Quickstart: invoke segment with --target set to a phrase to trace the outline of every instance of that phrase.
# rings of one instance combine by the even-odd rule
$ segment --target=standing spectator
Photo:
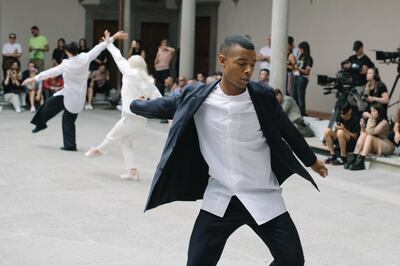
[[[260,69],[266,69],[270,70],[270,61],[272,52],[271,45],[271,34],[269,34],[267,38],[267,46],[261,48],[257,57],[257,60],[260,61]]]
[[[299,45],[300,55],[299,59],[296,64],[294,70],[293,97],[298,105],[300,109],[302,116],[306,116],[306,101],[305,103],[306,95],[306,88],[309,80],[308,78],[311,72],[313,64],[313,59],[311,56],[310,47],[308,42],[301,42]]]
[[[364,119],[361,119],[360,123],[361,131],[360,136],[358,139],[354,153],[353,160],[347,165],[344,166],[350,170],[361,170],[365,169],[365,163],[364,165],[365,157],[370,153],[374,153],[378,155],[389,155],[393,153],[395,148],[393,143],[387,138],[390,128],[389,123],[386,116],[385,108],[380,103],[376,103],[371,106],[371,116],[366,124]]]
[[[325,161],[326,164],[341,165],[347,163],[347,152],[354,150],[360,130],[359,120],[359,116],[357,112],[353,110],[352,106],[346,102],[346,105],[341,108],[341,112],[336,122],[336,126],[335,130],[330,129],[332,128],[327,128],[324,133],[324,138],[329,149],[330,155]],[[335,154],[334,144],[339,145],[340,158]]]
[[[65,52],[65,39],[61,38],[57,41],[57,49],[56,47],[53,51],[52,58],[52,65],[55,66],[60,65],[63,59],[67,59],[68,57]]]
[[[59,90],[63,89],[64,85],[64,82],[62,76],[60,75],[61,76],[51,77],[43,81],[43,85],[42,86],[44,94],[44,96],[46,100]]]
[[[260,83],[264,85],[268,85],[269,81],[269,70],[267,69],[260,69],[259,76],[259,83]]]
[[[373,67],[368,69],[366,77],[367,81],[363,94],[363,98],[367,101],[368,105],[367,111],[363,113],[363,118],[367,120],[370,116],[369,111],[373,103],[379,103],[383,105],[385,109],[385,113],[387,113],[387,108],[389,101],[389,94],[386,85],[380,80],[379,72],[377,68]]]
[[[292,49],[292,53],[295,55],[296,59],[297,60],[300,56],[300,52],[298,48],[298,46],[297,48],[294,42],[294,38],[291,36],[289,36],[289,44],[291,45]]]
[[[352,76],[353,82],[356,87],[357,92],[361,95],[367,82],[366,75],[368,68],[373,68],[374,64],[366,54],[364,54],[364,49],[362,41],[356,40],[353,45],[353,51],[355,51],[355,54],[351,56],[347,59],[343,65],[343,68],[349,70]]]
[[[93,110],[93,109],[92,103],[93,97],[97,93],[103,93],[107,96],[110,90],[110,84],[109,86],[110,75],[108,70],[107,70],[105,65],[100,65],[100,67],[96,70],[92,72],[90,85],[88,89],[88,102],[86,106],[85,107],[86,110]]]
[[[6,77],[3,82],[2,84],[4,89],[4,99],[7,103],[11,103],[13,106],[16,112],[19,113],[22,111],[21,106],[21,97],[24,97],[23,90],[21,86],[21,82],[18,78],[18,74],[17,69],[11,69],[8,71],[6,71]]]
[[[86,53],[90,50],[87,46],[87,42],[85,38],[81,38],[79,41],[79,53],[83,53],[82,52]]]
[[[145,51],[141,46],[141,41],[139,40],[132,40],[131,45],[131,47],[128,54],[128,58],[129,58],[133,55],[139,55],[145,60],[146,55]]]
[[[33,36],[30,40],[29,43],[30,61],[35,63],[35,65],[39,72],[43,71],[44,69],[44,53],[49,51],[48,41],[46,37],[40,34],[39,29],[36,25],[31,27],[31,32]]]
[[[201,82],[205,84],[205,79],[206,81],[205,75],[202,73],[198,73],[196,76],[196,80],[197,82]]]
[[[3,45],[2,52],[3,61],[2,63],[3,75],[4,79],[6,76],[6,72],[14,61],[18,61],[20,65],[19,58],[21,57],[22,53],[22,49],[20,44],[16,42],[16,34],[14,33],[10,33],[8,42]]]
[[[294,41],[293,37],[289,36],[288,39],[288,44],[287,63],[287,80],[286,95],[288,95],[292,96],[293,94],[293,71],[295,68],[297,61],[296,57],[293,52],[294,45]]]
[[[164,40],[162,40],[160,45],[154,62],[154,66],[156,71],[155,75],[156,81],[156,85],[162,95],[164,95],[164,81],[169,75],[170,77],[170,64],[173,58],[175,53],[175,49],[169,46],[168,47],[168,42],[165,38]]]

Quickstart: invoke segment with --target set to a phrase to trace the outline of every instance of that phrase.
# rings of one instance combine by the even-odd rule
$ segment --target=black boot
[[[344,169],[349,169],[350,165],[354,163],[358,155],[357,154],[353,154],[350,156],[348,156],[348,158],[346,162],[344,164]]]
[[[358,155],[354,163],[353,163],[349,166],[349,170],[363,170],[365,169],[365,165],[364,163],[365,157],[361,155]]]

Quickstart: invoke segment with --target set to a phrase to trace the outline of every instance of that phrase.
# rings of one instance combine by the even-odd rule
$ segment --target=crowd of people
[[[395,121],[390,121],[387,116],[387,111],[389,100],[389,94],[385,84],[381,81],[378,70],[364,52],[363,43],[359,40],[354,42],[353,47],[355,53],[342,63],[343,69],[350,69],[356,66],[360,70],[352,76],[357,92],[366,104],[365,110],[359,110],[350,103],[342,103],[340,109],[335,126],[324,130],[324,142],[328,147],[330,155],[326,162],[335,165],[344,165],[345,169],[356,170],[365,168],[364,159],[370,152],[379,155],[391,155],[400,142],[399,130],[400,110],[397,115]],[[35,82],[26,87],[22,85],[23,81],[36,75],[44,69],[44,54],[49,51],[49,45],[46,37],[41,34],[37,26],[33,26],[31,30],[32,36],[29,42],[29,61],[25,70],[21,71],[20,59],[23,53],[21,45],[16,42],[16,33],[10,33],[8,42],[3,45],[2,54],[2,66],[4,78],[2,84],[5,101],[12,104],[16,112],[21,112],[29,108],[32,113],[55,93],[63,89],[64,83],[62,76],[52,77],[42,81]],[[275,93],[278,101],[289,118],[304,137],[310,137],[315,135],[302,117],[307,116],[306,109],[306,91],[313,64],[309,42],[300,42],[296,47],[293,36],[288,36],[287,68],[287,88],[276,88]],[[222,72],[216,72],[208,76],[204,73],[196,73],[194,77],[179,76],[174,79],[170,67],[176,55],[176,51],[165,38],[160,43],[154,62],[154,76],[155,84],[162,96],[177,96],[191,84],[198,81],[208,85],[216,80],[221,79]],[[108,97],[111,88],[109,66],[112,55],[105,49],[90,63],[87,85],[86,103],[84,109],[93,110],[93,99],[96,93],[101,93]],[[266,46],[262,47],[257,54],[257,60],[260,68],[258,82],[263,85],[269,86],[269,76],[271,69],[271,35],[268,34]],[[52,67],[60,65],[64,59],[68,58],[65,49],[65,39],[60,38],[52,54]],[[129,57],[137,55],[146,60],[146,52],[138,39],[132,41],[129,51]],[[86,40],[82,38],[78,43],[80,53],[89,51]],[[348,156],[349,152],[354,154]]]

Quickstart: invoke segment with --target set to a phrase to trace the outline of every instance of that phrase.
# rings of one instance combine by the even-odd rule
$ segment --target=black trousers
[[[306,88],[309,80],[308,79],[308,78],[300,76],[295,76],[294,80],[293,89],[293,97],[295,100],[300,109],[302,117],[303,116],[305,116],[306,112],[306,102],[305,104]]]
[[[170,75],[170,70],[168,69],[166,70],[156,71],[155,76],[156,82],[156,86],[160,92],[163,97],[164,95],[165,86],[164,83],[165,79]]]
[[[47,121],[48,121],[55,116],[64,109],[62,120],[63,139],[64,148],[68,149],[72,149],[76,148],[76,135],[75,122],[77,118],[78,114],[71,113],[67,110],[65,108],[63,101],[63,96],[56,96],[48,98],[45,102],[37,111],[31,122],[33,124],[37,127],[41,129],[47,127]]]
[[[206,211],[201,210],[196,220],[191,237],[189,245],[187,266],[215,266],[219,260],[226,242],[230,235],[241,226],[245,224],[251,227],[256,234],[262,239],[269,249],[274,259],[270,265],[277,266],[296,266],[304,265],[304,258],[301,244],[298,233],[292,220],[287,212],[262,225],[258,225],[237,197],[233,196],[223,218],[214,215]]]

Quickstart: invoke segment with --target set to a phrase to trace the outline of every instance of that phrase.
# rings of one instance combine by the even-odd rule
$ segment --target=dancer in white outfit
[[[129,107],[131,102],[136,99],[142,98],[149,99],[153,99],[161,96],[157,88],[154,84],[154,80],[148,74],[146,64],[142,57],[138,55],[131,56],[128,60],[123,57],[118,49],[111,43],[107,48],[113,57],[122,75],[122,87],[121,91],[122,105],[122,110],[121,119],[117,122],[100,145],[93,147],[84,154],[88,157],[94,157],[103,155],[108,153],[111,147],[120,142],[125,165],[129,173],[121,175],[121,178],[133,179],[139,181],[139,174],[135,157],[134,141],[140,129],[144,127],[146,123],[146,119],[131,112]]]

